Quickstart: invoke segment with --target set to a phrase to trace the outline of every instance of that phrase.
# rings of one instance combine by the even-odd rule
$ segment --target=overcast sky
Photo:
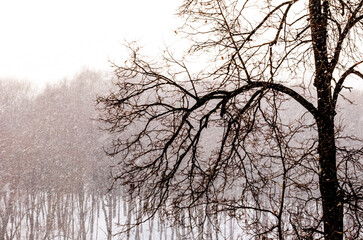
[[[141,44],[147,48],[157,50],[162,48],[172,36],[177,27],[175,13],[179,1],[163,0],[64,0],[60,1],[50,0],[5,0],[0,2],[0,78],[17,78],[29,80],[36,83],[50,82],[72,76],[84,68],[97,69],[95,70],[110,69],[108,59],[115,61],[125,58],[125,50],[122,45],[125,40],[139,40]]]
[[[183,1],[173,0],[29,0],[0,0],[0,79],[9,78],[23,79],[42,85],[48,82],[52,82],[66,78],[71,78],[83,69],[111,71],[109,60],[116,62],[122,62],[128,56],[124,46],[125,40],[131,41],[136,40],[149,51],[155,54],[166,46],[176,42],[175,31],[181,22],[175,15],[177,7]],[[351,86],[363,85],[353,79]]]

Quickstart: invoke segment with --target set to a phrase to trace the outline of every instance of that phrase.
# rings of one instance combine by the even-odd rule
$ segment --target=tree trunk
[[[327,32],[329,9],[329,1],[313,0],[309,0],[309,6],[310,24],[315,65],[315,74],[314,85],[317,89],[318,103],[318,115],[316,118],[318,129],[319,142],[318,149],[320,169],[319,182],[322,201],[323,212],[324,234],[325,240],[343,240],[343,206],[338,187],[335,138],[334,129],[334,120],[335,112],[333,104],[331,92],[332,70],[330,66],[328,55],[327,41],[328,37]]]
[[[319,115],[317,121],[319,140],[318,151],[319,155],[320,173],[319,180],[323,211],[324,235],[325,240],[343,240],[343,209],[342,196],[338,187],[336,156],[336,152],[334,128],[334,110],[330,102],[330,90],[326,89],[318,92],[318,101]]]

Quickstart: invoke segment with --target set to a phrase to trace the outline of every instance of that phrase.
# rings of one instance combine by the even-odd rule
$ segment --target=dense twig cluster
[[[185,25],[178,31],[193,41],[189,54],[206,53],[211,60],[200,73],[194,74],[188,68],[184,60],[178,60],[168,51],[165,56],[165,64],[156,64],[140,58],[139,50],[130,45],[131,57],[124,65],[116,67],[118,91],[98,99],[102,113],[100,119],[106,123],[110,132],[115,134],[115,140],[109,149],[111,155],[117,155],[118,162],[113,171],[115,182],[127,186],[132,195],[140,197],[145,211],[141,222],[151,218],[158,212],[166,216],[173,215],[177,220],[181,216],[191,219],[191,224],[202,224],[193,220],[195,216],[193,209],[204,209],[207,222],[220,212],[226,212],[240,220],[246,236],[266,236],[281,239],[291,236],[298,239],[323,238],[327,239],[358,238],[361,231],[362,172],[360,156],[363,151],[336,147],[336,133],[334,120],[338,98],[345,85],[345,80],[353,75],[363,78],[358,66],[363,62],[361,49],[348,50],[361,43],[362,37],[363,1],[327,1],[323,0],[259,1],[185,0],[178,13],[186,19]],[[308,86],[313,82],[314,88]]]

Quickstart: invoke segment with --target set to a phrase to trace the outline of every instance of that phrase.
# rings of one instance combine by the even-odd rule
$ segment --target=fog
[[[161,219],[156,216],[153,220],[120,235],[116,234],[123,229],[120,224],[129,223],[138,216],[139,202],[133,198],[129,203],[124,202],[128,197],[120,187],[110,191],[110,167],[113,160],[104,152],[103,147],[109,143],[109,137],[97,120],[95,97],[110,90],[113,79],[108,74],[84,71],[73,79],[48,86],[41,92],[35,94],[31,84],[11,79],[3,79],[0,83],[1,95],[0,104],[0,132],[1,157],[0,166],[0,239],[166,239],[182,239],[181,234],[194,239],[198,233],[197,229],[191,232],[186,228],[178,225],[171,227],[167,219]],[[234,239],[234,223],[225,216],[221,216],[220,222],[228,239]]]
[[[132,222],[139,214],[139,200],[130,198],[121,187],[110,190],[110,167],[117,157],[111,158],[103,150],[110,142],[109,134],[103,130],[97,118],[98,113],[95,101],[97,95],[106,93],[112,86],[112,82],[116,80],[108,74],[100,72],[84,71],[72,79],[48,86],[42,91],[35,94],[31,84],[11,79],[2,79],[0,83],[1,96],[0,101],[0,132],[1,157],[0,166],[0,239],[197,239],[198,234],[203,234],[208,239],[236,239],[238,235],[237,224],[224,214],[206,224],[205,229],[190,229],[167,219],[161,219],[156,216],[150,221],[134,228],[119,235],[123,224]],[[342,100],[339,105],[342,112],[338,117],[341,125],[345,125],[345,133],[363,137],[363,116],[359,108],[363,103],[362,92],[353,90],[349,98],[351,102]],[[218,233],[212,226],[219,226]]]

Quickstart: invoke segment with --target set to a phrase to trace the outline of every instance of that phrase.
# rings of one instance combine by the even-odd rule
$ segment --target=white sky
[[[28,80],[41,86],[48,82],[52,82],[66,78],[70,78],[85,68],[111,71],[109,60],[122,63],[127,57],[127,52],[124,46],[125,40],[131,41],[136,40],[150,52],[155,54],[168,45],[176,41],[174,30],[180,25],[180,21],[175,15],[176,10],[181,1],[175,0],[32,0],[0,0],[0,78],[14,78],[22,80]],[[354,79],[350,85],[354,86],[361,85]]]
[[[142,45],[150,49],[161,50],[171,37],[178,26],[175,14],[176,8],[180,1],[168,0],[44,0],[0,0],[0,78],[16,78],[28,80],[41,85],[47,82],[51,82],[72,76],[85,68],[100,70],[110,70],[108,59],[116,61],[126,58],[125,48],[121,45],[126,41],[139,40]]]

